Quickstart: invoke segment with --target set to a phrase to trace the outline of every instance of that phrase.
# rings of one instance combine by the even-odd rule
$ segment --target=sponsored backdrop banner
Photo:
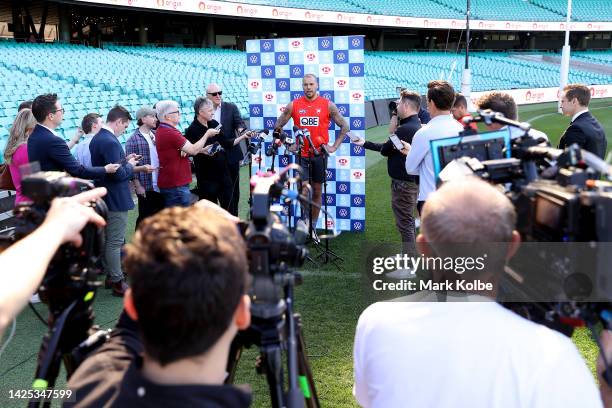
[[[286,21],[290,22],[297,21],[346,25],[382,26],[391,27],[464,30],[466,26],[466,19],[443,19],[424,17],[397,16],[376,14],[357,13],[303,8],[285,7],[239,3],[232,1],[198,0],[76,0],[77,2],[105,4],[114,6],[161,10],[235,17]],[[559,16],[559,21],[478,20],[470,19],[470,30],[501,31],[565,31],[566,25],[564,17]],[[612,21],[601,21],[597,22],[570,22],[570,31],[600,32],[612,30]],[[308,6],[306,1],[303,6]]]
[[[303,96],[302,79],[305,74],[312,73],[319,77],[319,95],[334,102],[347,121],[352,134],[365,138],[364,36],[341,36],[331,37],[247,40],[248,97],[251,129],[270,129],[269,135],[265,141],[265,148],[262,153],[261,168],[266,171],[272,164],[271,158],[265,155],[272,138],[272,133],[276,120],[289,102]],[[328,218],[328,228],[335,231],[363,231],[365,227],[365,152],[363,148],[355,145],[346,137],[340,148],[328,158],[327,195],[322,198],[328,204],[328,211],[336,221]],[[274,163],[275,170],[279,170],[296,161],[294,156],[281,147]],[[328,139],[333,143],[340,130],[331,120]],[[259,155],[254,155],[253,160],[253,173],[259,169]],[[299,206],[294,205],[292,209],[284,208],[285,213],[299,214]],[[292,136],[293,122],[291,119],[284,130]],[[321,212],[317,227],[323,229],[324,217]]]

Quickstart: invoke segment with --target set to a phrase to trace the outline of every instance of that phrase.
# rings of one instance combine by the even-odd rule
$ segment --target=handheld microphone
[[[314,143],[312,141],[309,130],[307,129],[303,129],[303,134],[306,139],[308,142],[310,147],[312,148],[314,156],[317,157],[319,156],[319,153],[315,147]]]
[[[293,130],[295,138],[297,139],[299,137],[304,137],[304,134],[302,130],[296,126],[293,126]]]

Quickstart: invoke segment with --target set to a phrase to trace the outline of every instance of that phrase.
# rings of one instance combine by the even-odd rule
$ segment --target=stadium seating
[[[390,2],[375,0],[315,0],[306,2],[299,0],[247,0],[246,3],[281,7],[314,9],[358,13],[423,17],[460,19],[465,17],[465,1],[447,0],[397,0]],[[495,20],[538,21],[565,21],[568,0],[471,0],[472,17],[476,19]],[[578,21],[612,21],[612,10],[609,0],[582,0],[573,2],[572,19]],[[229,0],[238,3],[245,3],[245,1]]]
[[[0,118],[0,151],[3,151],[7,136],[19,103],[45,92],[58,92],[66,110],[65,119],[57,133],[67,139],[71,138],[84,115],[89,112],[105,113],[115,104],[121,104],[134,113],[141,105],[152,105],[160,99],[173,99],[180,103],[184,111],[179,128],[185,129],[192,119],[191,109],[194,97],[204,94],[206,85],[211,82],[222,84],[225,99],[236,103],[243,117],[248,117],[247,79],[245,53],[233,50],[211,49],[108,46],[105,50],[77,45],[0,42]],[[441,78],[449,80],[459,89],[464,56],[453,53],[435,52],[366,52],[365,59],[367,101],[396,96],[396,86],[404,86],[424,93],[428,80]],[[549,87],[556,86],[559,80],[559,67],[552,64],[515,58],[510,53],[492,52],[473,52],[471,59],[473,90]],[[612,83],[612,76],[571,69],[569,81],[591,84]],[[612,51],[572,53],[572,58],[597,64],[611,65]],[[134,120],[129,130],[120,140],[124,142],[136,125]]]

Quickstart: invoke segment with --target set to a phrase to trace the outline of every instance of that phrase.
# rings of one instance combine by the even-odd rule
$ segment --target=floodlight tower
[[[559,96],[563,93],[563,88],[567,85],[568,81],[570,54],[569,36],[570,34],[570,22],[571,14],[572,0],[568,0],[567,13],[566,17],[565,38],[565,42],[562,51],[560,73],[560,77]],[[558,112],[562,114],[561,107],[561,103],[559,98],[558,105]]]
[[[469,24],[470,16],[470,0],[467,0],[466,11],[466,40],[465,61],[465,65],[462,74],[461,89],[461,93],[465,96],[467,103],[469,112],[474,108],[472,107],[470,95],[471,95],[471,71],[469,67],[469,55],[470,33],[470,28]]]

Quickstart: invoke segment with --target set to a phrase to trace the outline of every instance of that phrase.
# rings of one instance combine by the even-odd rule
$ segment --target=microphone
[[[296,138],[297,139],[299,137],[304,137],[304,134],[302,130],[296,126],[293,126],[293,131]]]
[[[303,134],[306,139],[308,142],[310,147],[312,148],[314,156],[317,157],[319,156],[319,152],[317,151],[313,142],[312,141],[309,130],[307,129],[303,129]]]

